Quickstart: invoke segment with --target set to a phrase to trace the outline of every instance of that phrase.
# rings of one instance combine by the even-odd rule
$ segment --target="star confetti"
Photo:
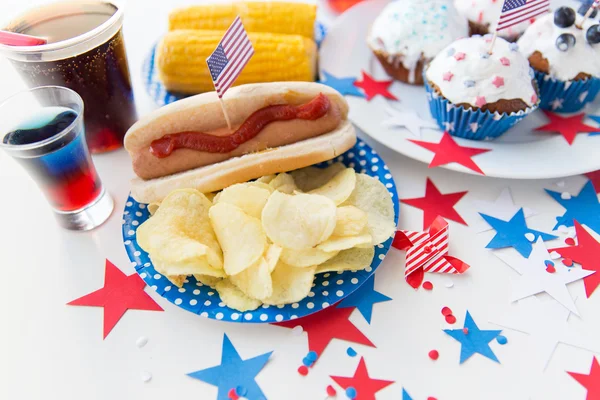
[[[402,391],[402,396],[401,400],[413,400],[412,398],[407,391],[403,388]]]
[[[592,183],[595,189],[596,193],[600,193],[600,170],[596,171],[595,171],[587,173],[585,175]]]
[[[544,110],[542,110],[551,121],[547,124],[539,127],[534,130],[539,131],[560,133],[571,146],[574,141],[576,136],[579,133],[600,132],[600,129],[585,124],[581,121],[585,118],[585,114],[581,113],[570,117],[561,117],[551,112]]]
[[[468,311],[467,311],[463,328],[455,329],[447,329],[443,331],[456,340],[461,343],[460,365],[463,363],[473,355],[477,353],[482,355],[498,363],[499,361],[488,344],[501,334],[502,330],[480,330],[476,324]]]
[[[348,77],[342,78],[338,78],[332,75],[325,71],[322,71],[324,78],[320,83],[331,87],[339,92],[343,95],[348,95],[360,97],[364,98],[366,96],[353,84],[356,82],[356,78]]]
[[[508,247],[512,247],[520,253],[524,257],[529,257],[532,250],[532,242],[539,238],[546,240],[556,239],[556,236],[528,228],[525,221],[524,209],[520,209],[509,221],[504,221],[484,214],[480,214],[489,225],[496,231],[496,235],[492,239],[487,245],[486,248],[496,249]],[[531,240],[526,237],[531,236]]]
[[[577,315],[578,313],[576,306],[567,289],[566,285],[591,275],[595,271],[588,271],[578,268],[568,268],[557,264],[549,270],[547,263],[552,262],[549,254],[541,238],[538,238],[528,259],[519,256],[507,253],[496,253],[494,254],[521,275],[513,284],[511,296],[511,301],[515,301],[544,292],[548,294],[570,311]]]
[[[390,117],[382,122],[383,126],[394,127],[404,127],[413,135],[420,138],[421,136],[421,129],[433,129],[438,130],[437,124],[432,120],[423,119],[415,111],[404,111],[396,110],[387,106],[385,110]]]
[[[274,324],[276,325],[292,329],[297,326],[301,326],[308,336],[308,343],[309,351],[314,351],[320,356],[333,338],[374,347],[376,346],[354,325],[348,319],[353,310],[352,308],[341,308],[329,307],[319,312],[305,317],[301,319],[288,321]]]
[[[68,305],[81,306],[95,306],[104,308],[103,338],[106,338],[113,328],[128,309],[159,311],[164,311],[144,290],[146,283],[135,273],[131,275],[127,276],[110,261],[106,259],[105,270],[105,280],[104,287],[68,303]]]
[[[361,88],[365,92],[366,98],[369,101],[375,97],[376,95],[380,95],[388,99],[397,101],[398,99],[388,91],[389,87],[393,82],[393,80],[377,81],[375,80],[369,75],[366,72],[362,71],[362,80],[354,82],[354,86]]]
[[[595,271],[595,273],[584,278],[584,282],[586,293],[588,299],[600,284],[600,242],[596,241],[594,238],[582,225],[575,221],[575,227],[578,245],[552,249],[549,250],[558,252],[562,257],[570,259],[580,264],[586,270]]]
[[[573,372],[567,372],[570,376],[574,378],[577,382],[586,388],[587,392],[586,400],[600,400],[600,364],[595,356],[594,356],[590,370],[588,374],[577,373]]]
[[[466,223],[454,208],[457,202],[461,200],[463,196],[467,194],[467,191],[442,194],[431,180],[427,177],[425,192],[425,197],[406,199],[401,199],[401,202],[423,210],[423,228],[429,227],[438,216],[466,225]]]
[[[547,193],[562,206],[567,210],[562,216],[557,217],[557,223],[554,228],[555,230],[562,225],[569,227],[574,226],[574,219],[580,223],[586,225],[597,233],[600,233],[600,204],[592,182],[588,180],[577,196],[571,196],[567,199],[563,199],[561,193],[552,191],[546,189]]]
[[[408,139],[412,142],[434,153],[434,156],[429,165],[430,168],[455,162],[467,168],[483,175],[485,175],[483,171],[480,168],[471,158],[477,155],[491,151],[491,149],[464,147],[455,142],[454,140],[448,132],[444,132],[442,138],[439,143],[434,143]]]
[[[369,324],[371,323],[372,311],[374,304],[391,300],[391,298],[374,290],[375,279],[375,275],[372,275],[362,286],[349,296],[340,302],[337,308],[357,308]]]
[[[352,387],[356,393],[354,400],[375,400],[375,394],[386,387],[395,382],[393,381],[374,379],[370,377],[363,356],[361,359],[355,372],[353,377],[349,377],[331,376],[332,379],[345,390]]]
[[[495,201],[491,202],[480,200],[474,200],[473,203],[474,207],[479,214],[484,214],[505,221],[510,220],[521,208],[514,203],[510,189],[508,187],[503,190]],[[478,232],[482,232],[494,229],[483,219],[469,225]],[[524,216],[527,218],[537,214],[533,209],[523,207]]]
[[[229,390],[241,387],[245,393],[244,397],[251,399],[264,399],[265,397],[261,389],[256,382],[255,378],[269,360],[272,352],[266,353],[243,361],[237,351],[226,334],[224,334],[222,349],[221,361],[220,365],[197,371],[188,374],[188,376],[218,387],[218,391],[217,400],[229,400]]]

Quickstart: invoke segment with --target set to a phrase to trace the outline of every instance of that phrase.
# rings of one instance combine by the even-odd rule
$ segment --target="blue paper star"
[[[557,223],[554,228],[555,229],[562,225],[569,227],[574,226],[574,220],[586,225],[597,233],[600,233],[600,204],[592,182],[588,181],[577,196],[573,196],[569,199],[562,199],[560,193],[545,189],[547,193],[567,210],[562,216],[557,217]]]
[[[333,88],[339,92],[343,95],[350,95],[364,98],[365,96],[354,84],[357,79],[350,77],[342,78],[338,78],[330,74],[325,71],[322,71],[324,79],[319,82]]]
[[[498,363],[499,361],[489,346],[489,343],[501,334],[502,330],[480,330],[473,320],[469,312],[467,310],[463,329],[448,329],[443,331],[462,344],[461,349],[460,362],[461,364],[473,355],[473,354],[478,353]]]
[[[391,298],[380,293],[374,290],[374,274],[363,285],[339,304],[337,308],[347,308],[356,307],[370,325],[371,320],[373,304],[392,300]]]
[[[539,236],[545,241],[557,238],[555,236],[528,228],[525,221],[524,212],[522,208],[508,221],[504,221],[491,216],[479,213],[484,219],[497,233],[485,248],[495,249],[508,247],[512,247],[520,253],[523,257],[528,258],[532,250],[532,242],[536,241]],[[535,236],[531,242],[525,235],[530,233]]]
[[[600,116],[596,116],[588,115],[586,116],[591,119],[595,122],[599,124],[600,124]],[[591,136],[593,136],[600,135],[600,132],[592,132],[588,135]]]
[[[413,400],[412,398],[404,388],[402,390],[402,399],[400,400]]]
[[[221,364],[217,366],[194,372],[187,374],[191,377],[205,382],[218,387],[218,393],[217,400],[229,400],[228,392],[233,388],[244,387],[246,394],[243,396],[249,399],[258,399],[265,400],[265,397],[255,380],[256,375],[259,373],[267,362],[272,352],[266,353],[243,361],[225,333],[223,341]]]

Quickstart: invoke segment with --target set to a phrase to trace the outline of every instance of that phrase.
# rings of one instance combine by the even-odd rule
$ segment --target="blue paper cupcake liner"
[[[431,113],[441,130],[447,131],[450,135],[467,139],[476,140],[490,140],[500,136],[536,109],[538,104],[521,111],[508,114],[506,113],[493,113],[489,111],[474,110],[455,105],[441,95],[437,94],[433,88],[428,84],[427,79],[424,79]]]
[[[600,91],[600,78],[593,77],[583,80],[573,81],[575,80],[565,81],[558,80],[545,73],[536,71],[535,76],[540,92],[540,108],[546,110],[561,113],[570,113],[582,110],[586,105],[594,100]]]

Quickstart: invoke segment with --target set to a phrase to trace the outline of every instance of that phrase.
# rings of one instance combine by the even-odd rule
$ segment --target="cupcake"
[[[435,56],[439,51],[460,37],[466,37],[468,33],[467,21],[458,14],[452,6],[451,0],[400,0],[388,4],[374,22],[367,40],[369,45],[388,75],[397,80],[408,83],[422,85],[422,73],[425,63]]]
[[[559,112],[575,112],[584,108],[586,104],[593,101],[600,90],[600,26],[597,20],[589,18],[582,24],[583,16],[576,14],[572,8],[566,7],[561,7],[554,12],[543,17],[530,26],[518,42],[521,53],[528,59],[535,72],[536,79],[540,90],[541,108]]]
[[[470,35],[478,34],[483,35],[494,32],[502,10],[504,2],[503,0],[454,0],[455,6],[459,13],[468,19]],[[516,41],[531,23],[533,21],[525,21],[499,32],[499,36],[511,41]]]
[[[456,41],[440,52],[427,67],[424,73],[431,113],[441,129],[447,130],[451,135],[476,140],[490,139],[499,136],[534,110],[538,102],[537,88],[533,79],[533,71],[530,67],[528,61],[517,49],[517,45],[500,38],[495,41],[492,54],[488,54],[493,35],[476,36]]]

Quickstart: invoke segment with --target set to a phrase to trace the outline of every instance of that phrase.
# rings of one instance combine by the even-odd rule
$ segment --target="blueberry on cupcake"
[[[471,35],[483,35],[494,32],[502,10],[504,2],[503,0],[454,0],[455,5],[459,13],[466,17],[469,22],[469,30]],[[511,41],[516,41],[523,33],[529,25],[533,22],[529,20],[517,24],[499,32],[499,36]]]

